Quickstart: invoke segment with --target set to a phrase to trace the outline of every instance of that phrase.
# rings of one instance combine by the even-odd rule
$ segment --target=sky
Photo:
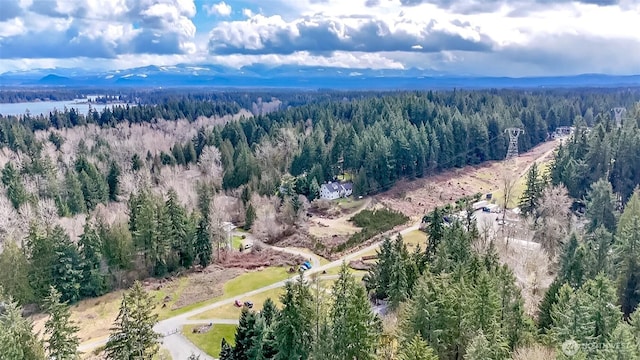
[[[396,69],[418,68],[440,73],[482,76],[551,76],[589,73],[622,74],[640,74],[640,0],[260,0],[0,0],[0,72],[41,68],[76,67],[91,70],[112,70],[151,65],[201,64],[217,64],[238,68],[249,64],[331,66],[351,68]]]

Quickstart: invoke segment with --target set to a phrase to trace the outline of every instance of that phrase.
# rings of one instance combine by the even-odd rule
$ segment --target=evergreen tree
[[[102,295],[106,290],[106,280],[101,268],[103,263],[102,248],[102,241],[95,227],[89,221],[84,226],[84,231],[80,238],[78,243],[82,265],[82,279],[80,291],[82,297],[94,297]]]
[[[611,232],[615,230],[616,222],[616,211],[615,209],[616,203],[610,183],[606,179],[601,179],[591,185],[591,189],[587,194],[587,204],[586,215],[589,220],[587,228],[589,232],[595,231],[598,227],[602,226]]]
[[[247,360],[263,360],[263,349],[265,345],[267,330],[264,320],[258,313],[255,317],[255,322],[252,330],[250,334],[252,341],[251,345],[247,352]]]
[[[23,250],[19,249],[14,241],[10,240],[3,243],[3,250],[0,254],[0,283],[6,293],[14,299],[20,304],[27,304],[34,299],[34,294],[29,279],[30,264]]]
[[[491,345],[484,334],[480,331],[477,335],[472,338],[469,345],[466,350],[465,357],[463,357],[467,360],[496,360],[492,351]]]
[[[173,258],[177,258],[177,264],[170,264],[169,271],[174,271],[178,264],[185,268],[189,268],[193,263],[194,256],[192,238],[189,233],[189,220],[187,216],[186,211],[178,202],[178,197],[176,192],[171,188],[167,194],[167,199],[165,203],[166,231],[165,236],[169,238],[168,241],[171,247],[171,251]]]
[[[46,359],[42,342],[37,337],[33,332],[33,325],[31,321],[21,315],[22,309],[14,302],[9,299],[4,299],[2,295],[2,289],[0,289],[0,355],[2,359],[13,360],[44,360]]]
[[[70,318],[71,314],[67,304],[61,302],[61,294],[53,287],[51,287],[49,295],[45,300],[45,308],[49,318],[45,324],[45,333],[47,336],[47,352],[50,359],[78,359],[78,347],[79,341],[76,334],[79,329]]]
[[[152,297],[146,293],[141,284],[137,280],[130,291],[123,295],[119,313],[114,326],[111,330],[111,334],[105,348],[105,352],[108,360],[151,360],[159,350],[158,341],[159,336],[153,329],[158,316],[152,313],[154,308]]]
[[[266,327],[271,327],[278,315],[278,310],[275,304],[271,298],[267,298],[263,303],[263,307],[261,312],[261,316],[264,320]]]
[[[539,306],[538,311],[538,328],[541,333],[545,334],[553,324],[553,320],[551,316],[553,307],[557,303],[558,299],[558,294],[562,284],[557,277],[551,284],[544,296]]]
[[[15,209],[19,209],[21,205],[28,201],[28,194],[26,190],[22,181],[22,178],[17,170],[13,167],[12,162],[7,162],[2,170],[2,175],[1,179],[7,190],[7,196],[10,201]]]
[[[207,267],[211,262],[213,248],[209,236],[207,229],[207,225],[206,220],[203,218],[199,221],[195,237],[195,248],[197,261],[199,265],[203,267]]]
[[[538,202],[542,195],[542,191],[544,187],[544,183],[539,173],[537,163],[534,163],[529,169],[527,173],[526,186],[525,190],[520,200],[519,206],[523,215],[533,215],[538,206]]]
[[[82,263],[78,249],[61,226],[56,226],[49,235],[50,241],[53,245],[53,258],[50,270],[52,273],[52,281],[51,285],[61,292],[61,300],[72,302],[80,300],[80,291],[82,280]]]
[[[640,192],[636,191],[632,196],[619,220],[617,232],[617,240],[614,244],[613,249],[615,269],[616,278],[619,285],[619,300],[625,317],[632,313],[640,302],[640,196]]]
[[[235,339],[235,345],[233,349],[233,360],[250,360],[250,352],[256,341],[254,334],[256,323],[256,316],[254,312],[250,311],[247,307],[243,307],[241,313],[238,327],[236,328]]]
[[[287,360],[291,359],[306,360],[309,358],[313,338],[312,327],[313,311],[311,305],[312,298],[308,286],[301,276],[296,282],[287,282],[285,286],[285,293],[281,296],[282,308],[278,316],[278,320],[275,324],[275,335],[278,352],[274,359],[279,360]]]
[[[184,165],[186,164],[184,152],[182,146],[178,141],[173,147],[171,150],[172,154],[175,159],[177,164],[180,165]]]
[[[233,355],[233,349],[231,345],[227,342],[225,338],[223,338],[221,342],[221,350],[219,356],[219,360],[234,360]]]
[[[250,202],[246,209],[245,214],[245,223],[243,228],[246,230],[250,230],[256,218],[256,212],[252,204]]]
[[[577,237],[574,232],[570,237],[560,258],[560,269],[558,276],[562,281],[567,283],[575,289],[579,289],[586,280],[587,272],[586,265],[588,265],[584,248],[582,245],[579,245]]]
[[[117,201],[117,197],[119,193],[119,184],[120,168],[114,160],[109,167],[109,172],[107,176],[107,181],[109,190],[109,200],[113,201]]]
[[[397,236],[399,237],[395,240],[393,253],[395,254],[395,258],[391,266],[391,271],[387,292],[391,307],[395,309],[408,298],[409,281],[407,271],[407,259],[402,256],[403,252],[406,252],[406,248],[400,235]]]
[[[376,265],[365,275],[364,280],[368,291],[374,291],[374,297],[378,299],[386,299],[388,295],[387,291],[389,284],[393,265],[396,259],[393,252],[394,250],[392,241],[389,237],[385,237],[380,247],[376,251],[378,260]]]
[[[137,153],[133,155],[131,161],[131,169],[133,172],[137,172],[144,167],[144,165],[143,161]]]
[[[331,333],[332,339],[333,354],[339,359],[373,359],[377,342],[379,336],[375,322],[375,318],[363,287],[357,284],[347,265],[343,262],[338,279],[333,287],[334,301],[331,314],[332,324],[332,329]]]
[[[72,171],[67,171],[65,178],[66,204],[72,214],[77,214],[86,212],[86,206],[82,189],[82,185],[76,174]]]
[[[640,359],[640,350],[638,347],[638,341],[637,336],[634,336],[631,326],[625,323],[619,323],[613,332],[609,341],[606,345],[603,346],[597,351],[596,360],[609,360],[614,359],[619,360],[636,359]]]
[[[400,352],[398,356],[399,360],[438,360],[438,357],[435,353],[419,335],[415,335],[411,341],[401,346]]]
[[[53,273],[52,268],[54,265],[55,259],[54,244],[49,237],[41,233],[37,227],[31,225],[26,240],[26,248],[29,255],[29,260],[30,264],[28,276],[30,286],[33,290],[35,299],[39,301],[43,299],[47,296],[49,288],[53,283]]]
[[[185,147],[184,148],[183,147],[185,164],[196,163],[197,161],[197,155],[192,141],[188,141]]]
[[[428,235],[428,241],[426,249],[426,255],[429,260],[433,260],[437,251],[438,247],[444,236],[444,215],[441,209],[440,210],[437,206],[427,218],[429,223],[427,231]]]
[[[275,359],[278,352],[277,341],[274,330],[270,327],[267,327],[263,338],[262,345],[261,359],[266,360],[270,360]]]

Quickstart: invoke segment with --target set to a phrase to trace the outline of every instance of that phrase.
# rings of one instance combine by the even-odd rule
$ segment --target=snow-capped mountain
[[[173,66],[148,66],[121,70],[99,71],[91,71],[75,68],[37,69],[25,71],[16,71],[0,74],[0,87],[29,86],[107,87],[124,86],[156,87],[193,86],[222,87],[250,87],[376,89],[467,88],[508,87],[532,87],[589,86],[640,86],[640,76],[615,76],[592,74],[562,77],[514,78],[460,76],[413,68],[407,69],[365,69],[311,66],[283,65],[274,67],[260,64],[246,66],[238,69],[214,64],[181,64]]]

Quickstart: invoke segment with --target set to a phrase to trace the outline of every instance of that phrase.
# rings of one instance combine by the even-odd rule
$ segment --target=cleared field
[[[234,338],[237,325],[214,324],[211,330],[202,334],[193,333],[193,329],[200,325],[190,325],[183,327],[182,333],[195,345],[214,358],[218,358],[221,348],[221,342],[223,338],[232,345],[234,344]]]
[[[193,274],[163,284],[159,290],[149,290],[150,295],[157,301],[156,312],[161,320],[180,314],[210,303],[246,292],[286,279],[289,275],[284,267],[264,269],[260,271],[249,272],[239,275],[242,270],[233,269],[221,270],[206,274]],[[78,336],[81,344],[107,338],[120,307],[123,291],[117,291],[97,298],[83,300],[71,307],[71,319],[77,323],[79,327]],[[41,314],[32,316],[35,332],[42,331],[47,317]],[[203,298],[207,300],[189,303],[192,299]],[[182,302],[186,301],[187,305],[176,308]],[[208,287],[202,284],[208,282]],[[165,302],[167,298],[171,299]]]
[[[415,230],[404,235],[403,236],[403,240],[407,246],[409,251],[413,251],[417,245],[420,245],[421,249],[424,250],[426,246],[427,240],[427,234],[419,230]],[[362,257],[367,256],[371,256],[376,255],[377,249],[372,249],[362,254]]]
[[[228,281],[224,284],[222,295],[214,297],[202,302],[192,304],[171,312],[166,318],[178,315],[214,302],[225,299],[275,283],[287,279],[290,275],[284,267],[275,267],[246,273]]]
[[[228,304],[212,310],[201,313],[190,319],[234,319],[234,320],[238,319],[241,313],[241,308],[237,307],[233,304]],[[283,292],[283,288],[277,288],[260,293],[250,298],[238,298],[242,301],[252,301],[254,305],[253,309],[257,311],[261,310],[265,301],[270,297],[278,307],[281,305],[280,296]]]
[[[454,169],[413,181],[399,181],[391,190],[379,195],[375,195],[375,199],[386,206],[399,211],[410,217],[424,215],[437,206],[449,204],[460,198],[478,193],[492,193],[497,198],[496,193],[499,189],[501,176],[508,176],[519,179],[535,161],[543,162],[552,156],[553,152],[559,143],[558,141],[550,141],[541,144],[527,152],[522,154],[514,161],[494,161],[476,166],[469,166],[459,169]]]

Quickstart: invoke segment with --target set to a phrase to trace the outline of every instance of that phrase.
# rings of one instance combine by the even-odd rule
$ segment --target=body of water
[[[43,114],[47,115],[54,110],[63,111],[65,107],[68,109],[74,108],[81,114],[87,115],[90,106],[99,112],[106,107],[114,106],[114,104],[97,104],[93,103],[89,104],[86,99],[74,99],[76,100],[58,101],[24,102],[18,103],[0,103],[0,114],[4,116],[13,115],[17,116],[25,114],[27,111],[32,115],[36,115]]]

